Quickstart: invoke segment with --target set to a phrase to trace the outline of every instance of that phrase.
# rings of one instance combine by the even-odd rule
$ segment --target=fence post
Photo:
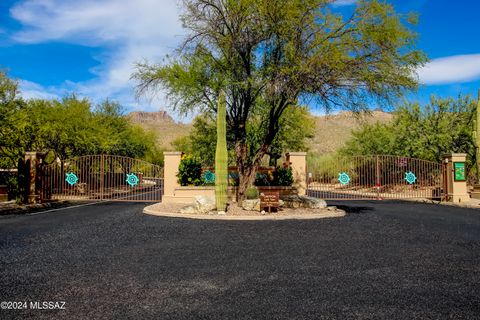
[[[175,189],[181,185],[178,182],[177,175],[179,166],[181,160],[182,152],[173,152],[164,152],[164,194],[161,201],[165,203],[175,201],[174,198]]]
[[[443,155],[445,165],[446,175],[445,173],[446,180],[444,193],[447,201],[457,203],[468,201],[470,197],[467,190],[466,174],[465,170],[466,154],[462,153],[452,153]]]
[[[376,155],[375,158],[376,164],[375,183],[377,194],[377,200],[381,200],[380,195],[381,181],[380,176],[381,176],[380,172],[380,168],[379,155]]]
[[[36,203],[40,202],[41,197],[40,196],[41,188],[40,181],[41,177],[40,176],[41,172],[40,167],[42,163],[42,153],[34,152],[25,152],[24,160],[24,164],[25,172],[24,171],[26,187],[25,188],[25,200],[29,203]],[[19,178],[22,173],[19,172]]]
[[[105,180],[105,170],[104,165],[105,167],[105,155],[103,154],[101,154],[100,163],[100,200],[103,200],[104,196],[105,183],[104,178]]]
[[[291,152],[286,155],[290,162],[290,166],[291,166],[294,179],[293,186],[297,189],[298,195],[306,195],[307,185],[306,161],[307,152]]]

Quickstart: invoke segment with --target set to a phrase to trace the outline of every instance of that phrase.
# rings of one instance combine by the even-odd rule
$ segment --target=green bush
[[[293,176],[291,168],[289,168],[277,167],[275,171],[273,173],[273,178],[272,185],[275,186],[291,186],[293,183]]]
[[[271,185],[271,181],[268,174],[264,173],[257,172],[254,184],[256,185],[254,186],[269,186]]]
[[[256,187],[252,186],[248,188],[247,189],[245,193],[247,199],[257,199],[259,197],[259,193]]]
[[[202,184],[202,170],[201,163],[190,155],[182,155],[181,161],[179,166],[179,170],[177,175],[179,184],[182,186],[194,185],[197,186]]]

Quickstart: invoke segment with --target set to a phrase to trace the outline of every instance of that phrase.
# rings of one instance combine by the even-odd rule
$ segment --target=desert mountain
[[[351,112],[339,112],[341,113],[322,116],[315,116],[316,126],[316,133],[314,138],[311,142],[311,151],[321,154],[333,152],[344,145],[347,140],[351,137],[352,130],[358,129],[363,123],[373,123],[377,122],[386,123],[392,120],[392,114],[380,111],[374,111],[369,114],[358,116],[353,115]],[[138,111],[130,113],[127,117],[134,123],[138,124],[147,130],[156,132],[160,146],[166,149],[172,149],[171,144],[176,138],[183,136],[188,135],[193,125],[175,122],[171,116],[165,111],[151,112]]]
[[[146,130],[155,132],[158,140],[159,146],[165,149],[172,150],[171,143],[177,138],[183,136],[188,135],[193,125],[175,122],[173,118],[165,111],[152,112],[136,111],[128,114],[127,117],[131,122],[139,125]]]

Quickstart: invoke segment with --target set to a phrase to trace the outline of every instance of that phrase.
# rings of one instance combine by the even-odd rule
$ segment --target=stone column
[[[461,171],[462,163],[465,164],[467,154],[461,153],[444,154],[443,156],[445,168],[444,179],[445,179],[444,183],[446,190],[444,190],[447,201],[457,203],[471,200],[467,190],[466,175],[465,179],[458,179],[461,172],[457,172],[457,177],[455,168],[457,165],[457,171]],[[466,173],[464,171],[464,176]]]
[[[286,158],[289,159],[290,165],[292,169],[294,180],[293,186],[297,189],[299,195],[306,195],[307,182],[306,163],[306,158],[307,152],[291,152],[286,154]]]
[[[37,152],[26,152],[24,160],[25,162],[25,173],[24,171],[26,185],[25,194],[26,198],[25,200],[29,203],[36,203],[40,202],[40,194],[41,190],[40,181],[40,166],[42,162],[42,154]]]
[[[182,152],[178,152],[164,152],[164,194],[162,197],[162,202],[166,203],[167,202],[174,202],[174,197],[175,189],[179,187],[178,179],[176,175],[177,175],[179,166],[181,160]]]

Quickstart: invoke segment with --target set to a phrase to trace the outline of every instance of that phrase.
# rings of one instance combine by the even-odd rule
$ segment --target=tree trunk
[[[248,187],[254,184],[255,179],[258,168],[260,163],[262,159],[269,147],[269,144],[263,144],[261,148],[259,149],[252,162],[246,162],[247,156],[247,145],[244,143],[237,143],[235,149],[235,153],[239,176],[239,183],[237,196],[238,206],[242,205],[243,200],[245,200],[245,193]]]
[[[238,206],[241,207],[242,205],[243,199],[244,201],[246,197],[245,194],[248,187],[254,184],[257,168],[256,168],[252,166],[247,166],[249,167],[244,167],[244,172],[242,173],[239,172],[239,176],[238,197]]]

